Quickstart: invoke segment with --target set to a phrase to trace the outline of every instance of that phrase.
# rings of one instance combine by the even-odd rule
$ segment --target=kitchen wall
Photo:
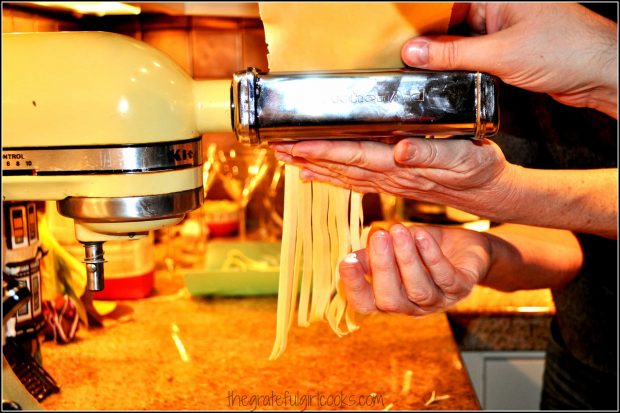
[[[3,32],[32,31],[91,30],[109,31],[124,34],[143,41],[165,52],[187,71],[195,79],[229,78],[233,72],[251,66],[267,70],[267,47],[265,43],[262,22],[257,18],[239,18],[192,16],[172,16],[160,14],[143,14],[136,16],[110,16],[98,17],[86,16],[78,17],[70,14],[52,13],[5,4],[3,8]]]
[[[51,31],[74,30],[78,30],[79,26],[76,24],[75,19],[70,16],[59,16],[3,4],[2,11],[2,33],[19,32],[42,32]]]
[[[230,78],[233,72],[253,66],[263,69],[267,69],[267,49],[264,38],[264,31],[260,19],[192,16],[173,16],[153,14],[146,14],[133,17],[86,18],[80,25],[87,30],[100,30],[121,33],[143,41],[167,53],[195,79]]]

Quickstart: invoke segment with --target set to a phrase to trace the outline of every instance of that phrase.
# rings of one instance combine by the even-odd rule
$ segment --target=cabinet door
[[[542,380],[544,368],[544,352],[463,352],[463,359],[483,409],[498,410],[538,410],[539,406],[542,387]]]

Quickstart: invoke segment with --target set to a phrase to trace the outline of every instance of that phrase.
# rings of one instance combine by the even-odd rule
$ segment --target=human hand
[[[400,224],[394,224],[389,231],[379,230],[371,234],[367,248],[347,255],[340,264],[340,277],[344,291],[351,306],[358,312],[364,314],[380,311],[413,315],[423,315],[448,308],[467,296],[473,287],[484,279],[491,265],[491,243],[483,233],[457,228],[452,228],[425,226],[407,228]],[[369,275],[370,281],[365,278]]]
[[[467,8],[455,9],[456,21],[465,19],[475,33],[485,35],[470,37],[440,36],[422,36],[411,39],[402,47],[402,61],[409,66],[433,70],[465,70],[486,72],[497,76],[507,83],[530,91],[546,93],[561,103],[572,106],[594,108],[617,119],[617,24],[575,3],[491,3],[473,3]]]
[[[351,189],[363,193],[383,192],[396,196],[451,206],[479,216],[503,221],[509,218],[514,205],[511,201],[516,186],[513,182],[517,167],[508,163],[498,146],[490,140],[478,142],[459,139],[422,139],[412,138],[402,140],[394,146],[378,142],[364,141],[305,141],[294,143],[275,143],[270,146],[276,150],[276,157],[284,162],[291,163],[301,168],[300,177],[305,180],[316,180]]]

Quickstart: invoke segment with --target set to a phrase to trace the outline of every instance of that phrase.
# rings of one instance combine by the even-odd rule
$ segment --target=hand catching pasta
[[[342,284],[349,303],[357,312],[364,314],[380,311],[420,316],[450,307],[468,295],[472,288],[483,280],[491,265],[490,243],[484,234],[464,229],[435,227],[428,226],[407,228],[400,224],[394,224],[389,231],[379,230],[370,236],[368,247],[350,254],[341,262],[339,267]]]

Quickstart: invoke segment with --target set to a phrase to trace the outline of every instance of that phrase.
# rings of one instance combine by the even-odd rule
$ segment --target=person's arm
[[[543,288],[556,288],[564,286],[576,276],[583,264],[583,252],[576,236],[571,231],[512,224],[503,224],[491,229],[486,233],[490,240],[492,250],[491,254],[492,258],[489,271],[480,284],[502,291],[508,291]]]
[[[513,165],[515,181],[510,194],[506,199],[506,204],[511,206],[502,215],[504,222],[518,223],[555,228],[563,228],[578,232],[594,234],[617,240],[618,192],[618,169],[562,170],[546,170],[530,169]]]
[[[371,234],[367,248],[351,253],[344,258],[339,267],[343,289],[351,306],[358,312],[365,314],[379,311],[417,315],[423,315],[449,308],[468,295],[476,283],[504,291],[553,287],[560,287],[571,281],[578,273],[583,263],[583,256],[579,243],[573,234],[567,231],[511,225],[497,227],[487,234],[463,229],[428,226],[415,226],[408,229],[398,224],[392,226],[389,231],[380,230]]]
[[[383,192],[398,196],[451,206],[494,221],[558,228],[604,236],[613,239],[617,238],[617,202],[618,176],[617,169],[575,170],[548,170],[528,169],[508,163],[499,147],[493,141],[476,142],[465,140],[437,139],[414,139],[403,139],[394,146],[376,142],[353,142],[311,141],[272,145],[279,159],[300,166],[302,178],[326,182],[361,192]]]
[[[466,70],[486,72],[500,77],[504,82],[523,89],[548,94],[558,101],[569,106],[593,108],[617,119],[618,68],[618,53],[617,24],[576,3],[533,2],[523,3],[491,3],[455,4],[452,24],[465,19],[474,32],[482,35],[470,37],[442,36],[422,36],[411,39],[403,47],[401,55],[403,62],[409,66],[432,70]]]

